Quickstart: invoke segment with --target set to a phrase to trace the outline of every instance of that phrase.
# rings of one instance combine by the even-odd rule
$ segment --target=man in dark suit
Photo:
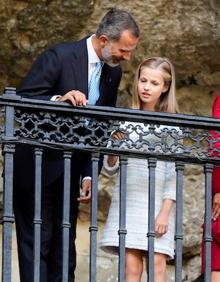
[[[76,106],[84,106],[91,104],[102,106],[115,106],[121,75],[120,61],[129,60],[139,40],[139,28],[129,12],[117,9],[111,9],[102,19],[95,34],[76,42],[60,44],[48,49],[39,56],[19,89],[18,94],[23,97],[68,102]],[[60,227],[62,220],[63,167],[60,155],[49,150],[43,155],[42,190],[42,222],[41,243],[40,282],[54,282],[62,281],[62,233]],[[16,149],[15,159],[14,190],[14,208],[17,232],[20,275],[22,282],[33,282],[33,237],[34,195],[34,158],[29,148],[21,147]],[[85,202],[89,200],[91,187],[90,161],[88,157],[75,152],[72,157],[71,193],[70,222],[71,220],[69,258],[69,281],[74,281],[74,272],[76,264],[75,240],[76,234],[76,225],[78,206],[78,201]],[[90,96],[89,83],[96,65],[101,61],[102,65],[98,94],[95,100],[90,103]],[[21,157],[25,162],[25,170],[20,163]],[[79,186],[81,186],[81,193],[79,196]],[[81,177],[82,183],[78,182]]]

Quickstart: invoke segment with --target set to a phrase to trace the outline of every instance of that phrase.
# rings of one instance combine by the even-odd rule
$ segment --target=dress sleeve
[[[119,171],[119,157],[118,157],[116,162],[114,166],[109,166],[108,161],[108,155],[105,155],[103,161],[103,167],[106,172],[110,175],[113,175]],[[111,133],[111,136],[115,131],[120,130],[122,131],[125,130],[126,126],[126,122],[124,123],[119,123],[119,124],[118,128]],[[107,145],[107,147],[111,147],[112,145],[112,141],[109,141]],[[123,147],[124,145],[124,141],[122,141],[122,145],[119,147]]]
[[[105,155],[104,158],[103,163],[103,167],[106,172],[110,175],[114,175],[117,171],[118,173],[119,167],[119,158],[117,158],[117,160],[114,166],[109,166],[108,163],[108,155]]]
[[[176,180],[175,163],[173,162],[166,162],[165,165],[165,179],[163,193],[163,199],[169,199],[176,200]]]

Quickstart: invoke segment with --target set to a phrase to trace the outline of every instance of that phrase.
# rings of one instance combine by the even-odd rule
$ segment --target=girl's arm
[[[118,156],[113,155],[109,155],[107,158],[107,162],[110,167],[116,166],[115,165],[118,159]]]
[[[163,202],[162,206],[156,218],[155,223],[155,229],[156,237],[160,237],[166,233],[168,229],[168,227],[169,215],[173,205],[175,202],[174,200],[170,199],[164,199]]]
[[[115,155],[107,155],[109,156],[104,156],[103,166],[107,173],[111,175],[112,175],[118,171],[119,167],[119,157]],[[123,132],[119,131],[115,131],[112,135],[112,138],[115,140],[123,140],[125,136]]]
[[[114,175],[117,171],[118,173],[119,165],[119,160],[118,156],[110,155],[105,155],[103,161],[103,167],[106,172],[110,175]]]
[[[175,201],[176,199],[176,178],[175,163],[173,162],[166,162],[165,167],[165,179],[163,189],[163,199],[171,199]]]
[[[176,179],[175,164],[172,162],[166,162],[165,169],[165,180],[163,190],[163,200],[161,208],[156,218],[155,223],[155,232],[157,237],[159,237],[163,235],[167,232],[168,228],[169,216],[171,210],[176,199]]]

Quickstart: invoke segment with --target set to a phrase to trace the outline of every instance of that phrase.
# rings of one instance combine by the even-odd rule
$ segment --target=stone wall
[[[120,8],[125,8],[133,13],[141,29],[141,40],[135,52],[131,62],[123,64],[123,78],[121,83],[118,106],[129,106],[132,84],[135,68],[145,58],[151,56],[166,56],[174,63],[176,71],[177,89],[177,96],[180,107],[182,113],[200,115],[210,115],[212,102],[215,96],[220,89],[220,57],[219,53],[220,41],[220,5],[218,0],[150,0],[146,1],[140,0],[135,1],[131,0],[110,1],[106,0],[32,0],[0,0],[0,92],[2,92],[5,86],[18,86],[38,54],[47,47],[58,42],[76,40],[95,31],[97,23],[109,8],[116,6]],[[184,270],[183,275],[184,281],[191,281],[199,271],[200,260],[199,256],[201,240],[201,225],[203,220],[204,204],[204,179],[201,166],[187,166],[185,171],[184,200]],[[99,222],[101,230],[104,223],[111,197],[112,181],[102,174],[99,194],[100,202]],[[84,256],[88,256],[88,240],[83,240],[80,235],[78,240],[79,250],[79,270],[83,269]],[[116,266],[115,260],[100,253],[99,268],[111,272]],[[82,205],[79,220],[79,235],[88,225],[88,207]],[[170,281],[173,281],[173,274],[170,274]],[[116,281],[113,273],[112,280],[107,281]],[[81,277],[78,281],[87,281]],[[78,271],[82,275],[83,271]]]
[[[219,50],[220,44],[220,25],[219,2],[214,0],[197,1],[179,0],[157,0],[140,1],[122,0],[118,1],[98,0],[94,1],[82,0],[18,0],[0,0],[0,30],[1,34],[0,41],[0,91],[2,92],[6,85],[18,86],[36,57],[42,50],[51,45],[59,42],[76,40],[95,31],[98,22],[108,9],[114,6],[131,11],[140,26],[141,32],[141,40],[135,52],[131,63],[125,63],[123,67],[124,73],[120,89],[119,105],[126,105],[130,94],[134,71],[138,63],[146,57],[160,55],[169,57],[174,64],[176,69],[178,92],[178,97],[181,102],[183,92],[191,93],[191,87],[195,91],[199,92],[200,96],[190,100],[191,105],[198,97],[201,103],[209,97],[213,98],[220,84],[219,80],[220,70]],[[182,112],[195,112],[190,110],[187,102],[184,98],[184,104],[180,104]],[[201,111],[194,114],[205,114]]]

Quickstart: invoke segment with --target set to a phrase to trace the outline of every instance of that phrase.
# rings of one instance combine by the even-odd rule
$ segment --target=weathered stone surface
[[[195,0],[190,2],[185,0],[177,1],[166,0],[136,1],[115,0],[110,2],[106,0],[97,1],[45,0],[26,1],[0,0],[0,29],[1,33],[0,42],[1,46],[0,53],[0,92],[7,85],[18,86],[21,80],[38,54],[48,46],[58,42],[75,40],[95,30],[99,20],[108,9],[114,6],[131,10],[141,29],[141,40],[131,63],[124,65],[124,74],[121,86],[121,96],[118,103],[123,105],[131,91],[131,85],[135,69],[138,63],[146,57],[160,55],[169,57],[173,62],[176,68],[178,88],[184,85],[186,92],[191,92],[191,87],[195,88],[200,86],[212,89],[214,85],[220,88],[219,76],[220,70],[219,50],[220,42],[220,18],[218,1],[213,0],[200,2]],[[203,88],[199,88],[203,99],[207,95],[207,91],[202,91]],[[180,108],[184,112],[184,107]]]
[[[47,47],[58,42],[76,40],[95,31],[97,23],[107,10],[114,6],[132,11],[141,29],[141,40],[131,62],[123,64],[123,78],[121,83],[118,104],[122,106],[129,106],[134,73],[137,66],[144,58],[151,56],[166,56],[174,63],[176,71],[177,88],[177,96],[181,112],[198,115],[211,115],[211,106],[215,96],[220,89],[220,58],[219,54],[220,40],[220,5],[218,0],[197,1],[179,0],[151,0],[147,1],[117,0],[89,0],[32,0],[0,0],[0,92],[2,92],[5,86],[18,86],[38,54]],[[186,165],[184,188],[184,268],[183,275],[184,281],[191,281],[199,273],[201,237],[204,208],[204,179],[202,167]],[[98,220],[102,230],[109,206],[114,179],[109,179],[106,175],[102,174],[100,183]],[[83,269],[84,262],[88,255],[88,238],[78,235],[79,255],[83,259],[79,263],[79,269]],[[113,259],[100,253],[100,259],[98,259],[98,268],[111,271],[116,270],[117,264]],[[89,217],[89,206],[81,206],[79,220],[79,233],[84,230],[84,224],[88,225]],[[173,281],[173,268],[171,264],[169,278]],[[114,281],[115,273],[112,273],[113,277],[103,281]],[[80,271],[76,273],[84,273]]]
[[[79,34],[84,27],[88,24],[89,18],[94,8],[94,1],[78,0],[73,1],[69,0],[62,1],[60,0],[41,0],[28,1],[0,0],[0,33],[1,31],[0,44],[1,48],[0,53],[0,62],[1,66],[0,73],[0,90],[1,92],[6,85],[11,85],[18,86],[21,80],[25,75],[33,61],[42,50],[51,45],[59,42],[75,40],[79,38]]]

